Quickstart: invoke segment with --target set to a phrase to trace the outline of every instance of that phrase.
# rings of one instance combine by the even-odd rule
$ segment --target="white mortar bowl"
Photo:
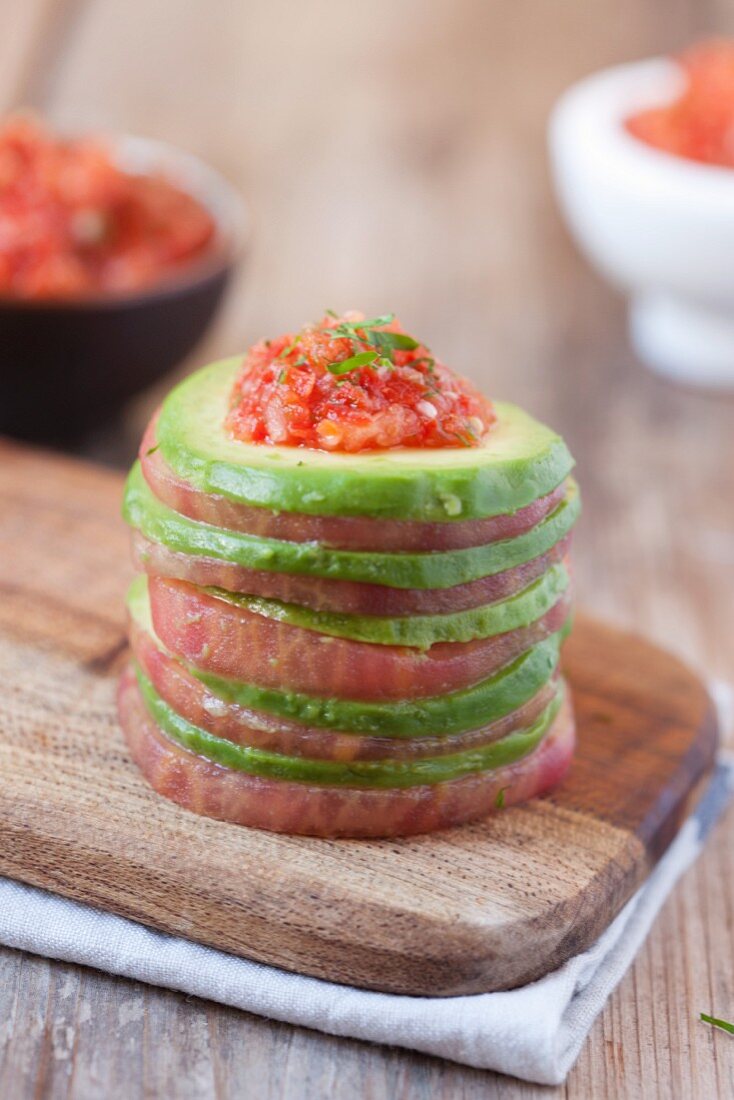
[[[640,358],[653,370],[679,382],[714,388],[734,388],[734,169],[697,163],[658,150],[629,135],[623,121],[637,111],[673,100],[685,83],[678,65],[662,58],[607,69],[574,85],[559,99],[549,122],[549,139],[552,165],[558,198],[575,238],[592,263],[617,286],[630,294],[629,321],[631,340]]]

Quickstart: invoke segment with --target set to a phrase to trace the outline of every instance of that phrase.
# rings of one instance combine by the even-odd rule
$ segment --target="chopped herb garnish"
[[[157,452],[161,444],[157,443],[151,447],[146,451],[146,456],[150,456]]]
[[[461,441],[463,445],[471,447],[478,441],[478,436],[469,423],[466,423],[462,432],[458,432],[454,433],[457,439]]]
[[[339,375],[347,373],[364,366],[373,364],[378,357],[376,352],[363,352],[342,361],[328,364],[328,369],[332,374]]]
[[[361,331],[368,331],[372,329],[390,324],[394,321],[394,314],[390,314],[363,321],[358,321],[350,322],[346,321],[342,322],[331,331],[335,335],[342,338],[353,339],[360,339],[358,333]]]
[[[352,342],[352,350],[356,352],[350,359],[328,366],[331,373],[345,373],[358,367],[369,364],[379,368],[394,369],[394,353],[397,349],[411,351],[419,346],[419,342],[407,334],[379,331],[384,326],[391,324],[394,320],[394,314],[388,314],[361,321],[343,321],[330,330],[330,336],[334,339],[345,339]],[[376,349],[376,353],[362,352],[357,352],[358,345],[367,343]],[[434,362],[424,357],[428,363]]]
[[[282,384],[286,381],[287,373],[286,369],[281,369],[278,376],[278,384]]]
[[[381,351],[386,350],[413,350],[418,346],[418,342],[407,334],[378,331],[367,331],[365,340]]]
[[[362,329],[367,329],[385,326],[392,323],[395,319],[395,315],[392,313],[367,320],[364,321],[350,322],[345,323],[357,328]]]
[[[339,316],[338,313],[331,309],[327,309],[325,314],[337,320]]]
[[[461,444],[466,447],[473,447],[473,438],[468,431],[464,433],[458,432],[453,433],[456,439],[458,439]]]
[[[702,1013],[700,1015],[700,1020],[709,1024],[730,1034],[734,1034],[734,1023]]]
[[[509,789],[508,787],[503,787],[498,791],[495,801],[495,807],[499,809],[503,808],[505,803],[505,791]]]
[[[282,349],[277,358],[284,358],[291,354],[295,351],[297,345],[301,340],[301,334],[295,336],[291,344],[287,348]]]

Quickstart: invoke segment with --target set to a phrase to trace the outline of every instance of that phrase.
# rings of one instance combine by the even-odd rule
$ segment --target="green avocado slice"
[[[377,617],[314,611],[308,608],[271,599],[231,593],[215,587],[204,590],[225,602],[243,607],[249,611],[287,624],[323,634],[369,643],[427,649],[438,642],[460,643],[491,637],[530,625],[549,611],[568,588],[570,579],[564,564],[556,564],[520,592],[503,600],[460,612],[402,617]]]
[[[495,401],[496,420],[482,444],[476,448],[398,449],[381,452],[346,454],[282,446],[245,443],[231,438],[224,428],[231,390],[243,360],[237,356],[205,367],[176,386],[164,401],[157,427],[157,438],[163,458],[175,473],[203,492],[220,494],[242,503],[282,511],[321,515],[366,516],[426,522],[447,522],[483,518],[516,511],[558,487],[575,465],[566,445],[558,435],[515,406]]]
[[[137,665],[136,676],[146,706],[154,721],[164,734],[186,749],[219,765],[253,775],[273,779],[342,787],[403,788],[452,780],[508,765],[532,752],[549,730],[561,704],[563,691],[561,686],[555,697],[533,724],[487,745],[455,754],[412,761],[371,761],[342,764],[330,761],[288,756],[237,744],[210,734],[179,716],[159,695]]]
[[[569,532],[580,511],[578,488],[572,480],[565,498],[552,513],[531,529],[516,537],[476,547],[451,551],[419,553],[381,553],[330,549],[313,542],[294,542],[258,537],[194,521],[170,509],[156,498],[145,481],[137,462],[133,467],[126,483],[123,512],[126,521],[149,539],[176,551],[227,561],[252,570],[313,575],[320,577],[380,584],[388,587],[425,589],[450,587],[500,572],[530,560],[548,551]]]
[[[304,725],[362,734],[401,738],[448,735],[480,728],[520,707],[546,684],[557,668],[561,644],[570,626],[570,620],[563,629],[533,647],[489,678],[469,688],[439,696],[396,702],[368,702],[317,696],[297,692],[264,688],[254,684],[220,677],[183,662],[184,668],[220,700],[256,712],[263,712],[299,722]],[[167,652],[153,630],[145,577],[137,577],[128,593],[128,608],[137,625],[147,632],[162,651]]]

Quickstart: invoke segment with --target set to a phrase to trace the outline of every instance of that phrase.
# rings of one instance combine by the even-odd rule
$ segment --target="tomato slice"
[[[575,739],[574,721],[568,694],[550,731],[532,754],[505,767],[455,780],[403,789],[361,789],[325,787],[257,777],[216,765],[182,748],[167,738],[153,722],[142,699],[132,670],[128,667],[121,678],[118,693],[119,718],[133,759],[156,792],[193,812],[228,822],[284,833],[329,837],[387,837],[423,833],[483,818],[500,807],[508,807],[547,791],[562,779],[570,765]]]
[[[170,508],[192,519],[230,530],[295,542],[314,541],[333,548],[369,551],[438,551],[475,547],[516,536],[528,531],[553,511],[563,498],[567,487],[565,481],[553,491],[514,513],[473,521],[433,523],[354,517],[319,516],[284,512],[276,513],[268,509],[249,506],[198,489],[178,476],[166,463],[157,445],[154,419],[147,428],[139,453],[143,474],[154,494]]]
[[[201,587],[217,587],[232,592],[277,599],[320,611],[388,616],[447,613],[465,610],[504,599],[520,591],[568,554],[572,536],[568,535],[546,553],[503,572],[445,589],[399,589],[381,585],[308,576],[251,570],[229,562],[172,550],[162,544],[148,539],[140,531],[132,530],[133,561],[138,569],[152,576],[158,575],[189,582]]]
[[[220,599],[188,583],[160,577],[149,578],[151,615],[156,635],[169,651],[208,673],[276,689],[361,700],[400,700],[434,696],[457,691],[482,681],[540,641],[561,629],[570,614],[571,600],[568,590],[546,614],[530,625],[489,638],[463,643],[439,643],[424,651],[406,647],[367,643],[318,633],[269,618]]]
[[[160,696],[180,715],[193,725],[232,742],[291,756],[300,756],[346,763],[355,760],[414,759],[459,752],[489,743],[533,722],[553,699],[558,683],[556,676],[523,706],[479,729],[447,737],[432,736],[403,739],[357,734],[310,727],[298,722],[226,702],[214,694],[190,673],[182,663],[163,651],[148,632],[132,621],[131,626],[131,646],[136,659]]]

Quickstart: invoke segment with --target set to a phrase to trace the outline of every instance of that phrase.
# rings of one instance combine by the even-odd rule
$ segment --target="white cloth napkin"
[[[562,1083],[576,1058],[595,1018],[629,966],[673,885],[700,852],[706,835],[727,804],[734,789],[734,755],[723,754],[703,800],[646,882],[592,948],[567,962],[563,967],[537,982],[514,991],[448,998],[421,998],[369,992],[287,972],[154,931],[139,924],[0,877],[0,943],[41,955],[78,963],[225,1004],[260,1015],[338,1035],[396,1045],[545,1084]],[[718,687],[715,692],[722,713],[731,706],[731,692]]]

